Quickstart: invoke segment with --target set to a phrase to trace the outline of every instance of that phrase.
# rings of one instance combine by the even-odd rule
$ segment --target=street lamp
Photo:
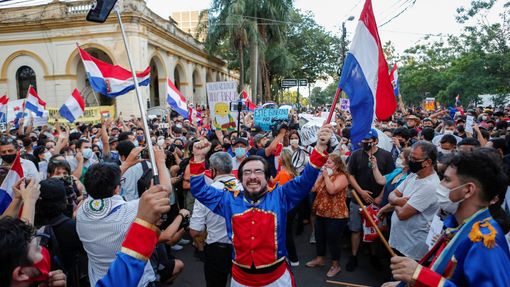
[[[344,62],[347,51],[347,42],[346,38],[347,34],[346,27],[346,22],[348,21],[352,21],[356,18],[353,16],[349,16],[347,19],[342,22],[342,26],[341,31],[342,32],[340,41],[341,47],[341,53],[339,61],[339,66],[337,70],[337,74],[340,76],[341,75],[341,71],[343,67]]]

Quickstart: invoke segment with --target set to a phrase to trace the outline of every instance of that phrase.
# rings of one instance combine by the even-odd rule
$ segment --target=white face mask
[[[50,152],[45,152],[44,155],[45,161],[48,162],[49,162],[50,159],[52,155]]]
[[[453,150],[446,150],[440,147],[439,146],[438,151],[441,152],[443,154],[449,154],[453,153]]]
[[[450,130],[445,130],[444,132],[445,136],[447,134],[453,135],[454,133],[454,131]]]
[[[297,139],[292,139],[289,141],[291,146],[296,147],[298,147],[299,143],[299,140]]]
[[[91,159],[94,154],[91,148],[87,148],[83,149],[82,153],[84,158],[87,159]]]
[[[404,168],[403,162],[401,158],[402,157],[398,157],[396,160],[395,164],[396,166],[396,168]]]
[[[333,169],[332,169],[328,167],[327,166],[326,170],[329,176],[331,176],[333,173],[334,172]]]
[[[440,209],[449,214],[455,214],[460,204],[464,199],[461,199],[461,200],[457,202],[453,202],[450,198],[450,196],[449,196],[451,192],[460,188],[461,188],[468,184],[466,183],[451,189],[440,184],[438,188],[437,187],[436,192],[438,196],[438,201]]]

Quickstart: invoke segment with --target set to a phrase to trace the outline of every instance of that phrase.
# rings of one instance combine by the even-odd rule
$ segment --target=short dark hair
[[[19,146],[17,140],[7,136],[4,136],[0,137],[0,146],[3,146],[12,144],[14,147],[14,148],[18,150],[19,148]]]
[[[48,163],[47,170],[48,175],[52,175],[58,167],[59,168],[63,168],[70,174],[71,174],[71,170],[70,165],[66,160],[59,160],[55,158],[64,155],[58,154],[57,155],[53,155],[50,159]]]
[[[424,153],[427,157],[427,159],[431,159],[433,165],[435,165],[437,162],[437,148],[432,143],[425,141],[419,141],[415,143],[414,143],[412,147],[413,149],[418,148],[420,148]]]
[[[118,136],[118,140],[119,142],[124,140],[128,140],[130,135],[134,135],[133,134],[132,132],[121,132]]]
[[[446,143],[453,145],[456,145],[457,143],[457,141],[454,135],[448,134],[446,134],[441,137],[440,142],[441,144]]]
[[[120,185],[121,172],[119,166],[115,164],[111,163],[99,163],[91,165],[85,174],[84,179],[84,185],[88,193],[92,198],[96,199],[100,199],[112,197],[116,188],[116,187]]]
[[[259,161],[263,163],[265,177],[267,181],[268,179],[269,181],[271,173],[270,175],[270,173],[269,166],[267,162],[263,157],[256,155],[251,155],[242,161],[238,169],[238,177],[240,181],[242,181],[243,175],[243,169],[246,163],[250,162],[251,161]]]
[[[86,139],[82,139],[78,140],[78,141],[75,146],[77,150],[78,149],[82,149],[81,148],[83,144],[83,143],[87,143],[90,141]]]
[[[425,140],[430,141],[432,141],[435,135],[435,133],[434,129],[429,127],[425,127],[421,132],[421,134]]]
[[[462,139],[457,145],[459,146],[468,145],[476,147],[480,147],[481,145],[479,141],[477,139],[473,138],[467,138],[469,137]]]
[[[131,141],[127,140],[122,140],[124,141],[120,141],[117,145],[117,148],[116,148],[120,156],[122,156],[127,157],[135,146]]]
[[[8,287],[11,283],[12,273],[16,267],[20,266],[29,265],[33,262],[28,259],[29,245],[35,229],[30,225],[16,218],[9,217],[5,217],[0,219],[0,262],[3,262],[0,266],[0,279],[1,277],[0,287]]]
[[[399,127],[401,128],[396,128],[393,132],[393,136],[400,136],[404,138],[406,140],[408,140],[411,136],[409,129],[408,129],[404,127]]]
[[[25,148],[31,146],[32,144],[32,138],[29,136],[24,136],[22,139],[23,145]]]

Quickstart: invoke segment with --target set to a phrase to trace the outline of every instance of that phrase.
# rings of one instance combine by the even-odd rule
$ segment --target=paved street
[[[301,266],[293,268],[295,275],[297,286],[343,286],[326,283],[327,278],[325,275],[329,268],[327,263],[325,267],[319,268],[308,268],[304,266],[306,262],[312,259],[315,255],[315,246],[308,243],[311,228],[307,225],[304,233],[296,238],[296,243]],[[388,269],[387,263],[383,270],[376,270],[371,266],[367,256],[363,254],[359,256],[359,267],[353,272],[349,272],[345,271],[345,265],[348,259],[349,254],[348,249],[343,249],[341,261],[342,271],[334,278],[329,279],[339,281],[356,284],[371,286],[379,286],[385,281],[387,274],[383,271]],[[196,287],[205,286],[202,263],[197,259],[193,257],[193,247],[188,245],[182,250],[174,253],[177,258],[181,259],[185,263],[185,267],[184,271],[176,281],[174,286],[184,287],[191,286]],[[361,252],[366,254],[367,247]]]

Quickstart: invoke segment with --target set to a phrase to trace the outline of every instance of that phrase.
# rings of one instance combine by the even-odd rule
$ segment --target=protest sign
[[[24,110],[23,107],[24,99],[20,99],[18,100],[12,100],[8,102],[7,107],[7,118],[6,116],[7,122],[15,121],[16,115],[23,111]],[[24,117],[28,117],[28,112],[25,111]]]
[[[209,106],[210,108],[210,117],[212,122],[211,126],[215,129],[219,129],[229,131],[237,130],[237,111],[229,111],[230,103],[239,99],[237,91],[237,82],[233,81],[228,82],[218,82],[206,83],[206,88]]]
[[[466,117],[465,132],[473,134],[473,131],[474,117],[470,115],[467,115]]]
[[[269,131],[271,125],[275,122],[272,120],[288,120],[288,110],[286,109],[273,109],[259,108],[254,110],[254,122],[256,126],[260,126],[262,130],[267,131]]]

